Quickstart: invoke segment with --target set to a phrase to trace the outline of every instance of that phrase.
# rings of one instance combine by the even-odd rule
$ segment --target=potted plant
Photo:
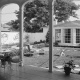
[[[74,69],[75,65],[73,60],[70,60],[70,61],[64,64],[64,71],[66,75],[70,75],[71,71],[71,69]]]

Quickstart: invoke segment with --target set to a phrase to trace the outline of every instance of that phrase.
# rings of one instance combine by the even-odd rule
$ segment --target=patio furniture
[[[25,53],[24,52],[24,56],[29,57],[33,56],[33,53],[29,52]]]
[[[13,58],[12,56],[11,62],[14,63],[19,63],[20,61],[20,57],[18,56],[14,56]]]
[[[2,51],[0,55],[1,59],[0,57],[1,61],[1,66],[4,66],[4,69],[7,61],[10,66],[11,64],[11,57],[9,52],[7,51]]]

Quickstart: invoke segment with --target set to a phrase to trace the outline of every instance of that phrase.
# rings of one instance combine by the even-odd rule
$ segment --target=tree
[[[19,31],[20,27],[19,29],[20,23],[19,25],[19,20],[10,20],[12,21],[6,24],[11,26],[9,29],[9,30],[14,31]]]
[[[75,14],[74,10],[78,10],[79,6],[75,5],[76,4],[71,1],[73,0],[56,0],[55,4],[54,5],[54,10],[55,20],[56,18],[58,22],[66,21],[70,16],[76,17],[77,19],[77,14]],[[49,29],[46,35],[46,42],[49,42]]]
[[[34,0],[34,1],[29,3],[25,5],[24,10],[24,15],[26,27],[24,24],[24,27],[27,33],[27,31],[30,32],[28,31],[32,32],[36,32],[41,30],[43,26],[44,27],[47,23],[48,25],[49,19],[49,13],[47,8],[47,4],[42,2],[39,0]]]
[[[47,25],[48,27],[49,23],[49,9],[48,0],[34,0],[33,2],[29,2],[25,5],[24,10],[24,28],[25,32],[35,32],[42,31],[42,27],[45,27]],[[75,12],[72,11],[79,9],[77,8],[79,7],[75,5],[72,1],[73,0],[56,0],[55,4],[54,5],[54,11],[55,19],[59,20],[58,21],[58,22],[65,21],[69,18],[69,16],[77,17],[76,16]],[[15,30],[19,30],[19,18],[18,20],[12,21],[11,20],[10,25],[12,25],[11,29]],[[19,17],[18,13],[20,12],[16,12],[18,19]]]
[[[42,32],[43,30],[42,26],[43,27],[45,27],[45,25],[48,25],[49,19],[49,13],[47,8],[48,4],[46,4],[46,3],[39,0],[35,0],[32,2],[28,2],[24,7],[24,28],[25,32]],[[13,30],[19,30],[19,25],[20,27],[19,22],[19,17],[18,13],[20,12],[14,12],[17,14],[18,20],[12,21],[8,23],[8,24],[12,26],[10,29]]]
[[[59,22],[66,21],[70,16],[77,17],[77,16],[74,11],[74,10],[78,10],[78,6],[76,5],[74,5],[76,4],[71,1],[73,0],[56,0],[54,7],[54,13],[56,17],[55,17],[58,21]]]

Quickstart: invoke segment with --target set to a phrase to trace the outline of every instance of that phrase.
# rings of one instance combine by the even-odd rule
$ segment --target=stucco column
[[[64,36],[63,32],[64,34],[64,32],[63,28],[61,28],[61,44],[65,43],[64,42],[63,38],[64,39],[63,35]]]
[[[50,14],[49,21],[49,72],[52,72],[53,70],[53,26],[54,28],[53,23],[53,16],[52,18],[54,11],[54,1],[56,0],[49,0],[49,10]],[[53,8],[52,6],[53,4]]]
[[[76,30],[77,29],[73,28],[73,35],[72,33],[73,37],[72,40],[73,38],[73,44],[75,47],[76,43]]]
[[[55,39],[55,29],[53,29],[53,44],[56,40]],[[53,24],[53,26],[54,26],[54,25]]]
[[[0,15],[0,52],[1,50],[1,14]],[[0,8],[0,13],[1,13],[1,9]]]
[[[71,45],[73,45],[73,27],[71,30]]]
[[[20,11],[19,15],[20,25],[20,66],[23,66],[23,9],[20,5]]]

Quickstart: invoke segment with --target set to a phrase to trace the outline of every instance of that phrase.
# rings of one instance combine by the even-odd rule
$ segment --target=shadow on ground
[[[0,74],[0,80],[6,80],[8,79],[3,76],[5,75]]]

